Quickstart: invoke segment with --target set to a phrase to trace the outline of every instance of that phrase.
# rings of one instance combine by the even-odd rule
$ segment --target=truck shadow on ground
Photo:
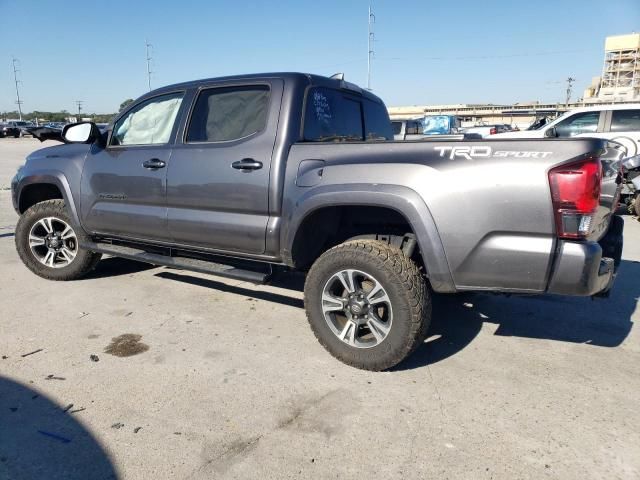
[[[150,264],[116,257],[102,258],[94,270],[85,277],[85,279],[92,279],[113,277],[132,274],[160,267]]]
[[[56,403],[40,392],[4,377],[0,376],[0,479],[33,479],[37,478],[75,480],[92,478],[99,479],[117,479],[118,475],[115,467],[99,441],[80,422],[74,418],[73,407],[68,409]]]
[[[622,260],[613,290],[608,298],[567,297],[546,295],[534,296],[513,296],[473,293],[454,295],[434,295],[432,320],[427,339],[412,355],[393,370],[404,370],[422,367],[439,362],[459,352],[471,344],[486,323],[497,325],[494,335],[566,342],[588,346],[615,347],[620,345],[629,334],[633,325],[631,318],[640,295],[640,262]],[[234,286],[217,281],[169,271],[161,271],[155,276],[226,292],[303,309],[304,305],[301,299],[285,295],[238,285]],[[271,286],[298,291],[303,291],[304,275],[279,275],[271,282]]]
[[[594,299],[581,297],[541,296],[508,296],[476,293],[457,295],[438,295],[434,297],[433,318],[426,342],[418,348],[416,352],[399,365],[395,370],[404,370],[416,368],[439,362],[459,352],[468,346],[480,332],[485,323],[498,325],[494,335],[557,341],[611,348],[618,346],[627,338],[633,325],[631,317],[635,310],[640,296],[640,262],[622,260],[610,297]]]
[[[305,304],[302,299],[249,287],[237,286],[231,285],[206,278],[197,277],[183,273],[175,273],[172,271],[162,271],[154,275],[158,277],[163,278],[212,289],[222,292],[235,294],[298,308],[303,309]],[[304,282],[304,278],[297,275],[289,275],[287,276],[276,276],[270,283],[271,286],[298,291],[303,291]]]

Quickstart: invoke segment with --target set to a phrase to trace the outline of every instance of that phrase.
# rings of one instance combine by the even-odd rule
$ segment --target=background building
[[[598,96],[599,100],[620,102],[631,101],[640,101],[640,34],[631,34],[607,37],[605,43],[605,56],[602,77]]]

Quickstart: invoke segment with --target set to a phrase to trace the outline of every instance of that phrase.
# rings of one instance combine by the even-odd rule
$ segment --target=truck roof
[[[347,81],[318,75],[298,72],[271,72],[267,73],[244,74],[221,77],[215,77],[195,80],[168,85],[154,90],[144,95],[144,97],[157,95],[166,91],[171,91],[180,88],[193,88],[205,84],[209,85],[212,84],[233,81],[240,81],[255,80],[271,78],[279,78],[291,83],[299,83],[307,86],[321,86],[329,88],[345,89],[360,94],[365,97],[377,102],[382,103],[381,99],[369,91]]]

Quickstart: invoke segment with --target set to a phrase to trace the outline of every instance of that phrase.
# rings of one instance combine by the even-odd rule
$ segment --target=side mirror
[[[96,124],[92,122],[81,122],[78,123],[67,125],[62,129],[62,137],[65,143],[83,143],[87,144],[96,142],[97,140],[101,138],[101,134]]]
[[[544,137],[547,138],[554,138],[558,137],[557,131],[556,131],[555,127],[549,127],[544,133]]]

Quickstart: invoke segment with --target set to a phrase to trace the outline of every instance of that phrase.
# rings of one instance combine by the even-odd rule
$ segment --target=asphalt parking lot
[[[300,278],[283,279],[276,286],[261,286],[107,258],[87,280],[65,283],[42,280],[23,267],[15,252],[13,230],[17,217],[11,206],[9,181],[25,154],[41,146],[33,139],[0,139],[0,479],[296,478],[579,479],[640,479],[640,340],[637,305],[640,294],[640,222],[625,215],[625,250],[617,281],[610,298],[514,297],[474,294],[436,298],[430,338],[410,359],[391,372],[371,373],[350,368],[333,359],[316,341],[304,316]]]

